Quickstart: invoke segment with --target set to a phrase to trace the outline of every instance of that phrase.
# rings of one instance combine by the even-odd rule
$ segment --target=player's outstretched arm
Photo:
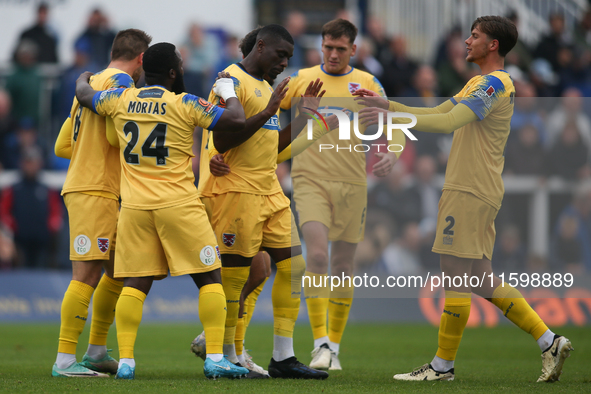
[[[222,127],[214,128],[213,137],[214,144],[218,152],[223,153],[231,149],[240,145],[246,141],[260,129],[264,126],[267,121],[272,117],[276,115],[280,105],[288,89],[287,85],[290,79],[289,76],[280,83],[273,93],[265,109],[259,113],[247,119],[243,128],[237,131],[225,130]]]
[[[416,115],[416,124],[413,129],[424,132],[449,134],[469,123],[479,120],[478,116],[466,105],[459,104],[454,106],[452,110],[446,113],[440,114],[434,114]],[[377,123],[377,117],[385,115],[389,111],[378,108],[363,108],[359,113],[359,119],[361,123],[365,125],[370,124]],[[410,123],[408,118],[394,118],[392,122],[400,125]]]
[[[87,71],[80,75],[76,82],[76,97],[80,104],[85,107],[92,109],[92,101],[94,96],[97,92],[90,86],[89,81],[93,73]]]
[[[355,101],[367,107],[373,107],[391,111],[392,112],[404,112],[411,113],[416,115],[445,113],[450,111],[455,105],[449,100],[448,100],[436,107],[410,107],[395,101],[389,101],[377,93],[370,90],[361,88],[356,90],[352,96],[356,96]]]

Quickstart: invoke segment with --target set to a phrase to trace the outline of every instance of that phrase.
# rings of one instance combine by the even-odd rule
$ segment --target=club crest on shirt
[[[108,251],[110,243],[108,238],[97,238],[98,247],[101,252],[104,253]]]
[[[351,94],[355,92],[355,91],[361,87],[360,83],[353,82],[349,82],[348,84],[348,88]]]
[[[261,91],[257,88],[255,88],[255,92],[254,90],[256,96],[258,97],[262,97],[262,95]]]
[[[219,248],[220,247],[216,245],[215,248],[218,258],[219,259],[221,260],[221,254]]]
[[[236,234],[227,233],[223,233],[223,238],[222,240],[224,245],[228,247],[232,247],[235,242],[236,236]]]

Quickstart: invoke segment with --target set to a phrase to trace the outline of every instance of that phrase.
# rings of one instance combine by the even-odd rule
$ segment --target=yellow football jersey
[[[191,164],[194,127],[214,127],[224,110],[199,97],[186,93],[177,95],[160,86],[150,86],[139,89],[115,89],[96,93],[93,99],[93,108],[100,116],[110,116],[113,120],[119,141],[122,173],[121,188],[122,206],[128,208],[148,210],[170,207],[184,203],[197,197],[197,190],[194,184],[194,176]]]
[[[294,157],[292,163],[291,177],[304,176],[314,179],[321,179],[344,182],[361,185],[366,185],[366,157],[364,152],[349,151],[344,149],[338,151],[334,149],[319,151],[320,144],[330,144],[334,146],[348,147],[364,143],[369,144],[373,141],[363,141],[353,133],[353,122],[351,122],[351,140],[340,140],[338,131],[331,132],[321,138],[300,154]],[[352,68],[347,74],[331,74],[325,71],[322,64],[314,67],[299,70],[292,75],[289,84],[289,89],[281,105],[281,110],[289,110],[292,105],[292,98],[299,98],[305,91],[310,82],[320,78],[323,83],[322,89],[327,91],[318,108],[326,107],[340,109],[347,109],[351,115],[362,108],[353,99],[352,92],[360,88],[365,88],[376,92],[385,97],[385,93],[381,84],[372,74]],[[361,133],[365,133],[365,127],[359,123],[359,129]],[[328,98],[344,98],[331,100]]]
[[[67,121],[72,122],[72,127],[67,129],[72,134],[67,138],[59,139],[62,143],[71,145],[71,160],[61,195],[71,192],[104,192],[99,195],[107,196],[111,193],[113,198],[118,199],[120,188],[120,165],[118,149],[111,146],[106,139],[106,119],[79,105],[78,100],[74,98],[70,116]],[[107,90],[113,88],[125,88],[134,86],[133,80],[127,73],[115,68],[108,68],[90,77],[90,85],[96,90]]]
[[[464,191],[471,193],[500,210],[504,191],[504,186],[501,176],[504,165],[504,150],[510,130],[510,123],[514,108],[515,87],[508,73],[502,70],[498,70],[489,74],[473,77],[458,94],[451,98],[452,103],[466,105],[477,115],[480,121],[470,123],[455,131],[446,171],[445,181],[443,189]]]
[[[209,168],[209,150],[213,148],[213,139],[209,130],[203,131],[200,162],[199,191],[201,195],[209,197],[218,194],[229,192],[239,192],[262,195],[270,195],[282,191],[275,172],[278,149],[278,132],[280,128],[278,114],[275,114],[252,136],[242,144],[224,153],[224,162],[230,166],[231,171],[228,175],[221,177],[212,177]],[[265,80],[257,78],[249,74],[238,65],[234,64],[225,69],[232,77],[236,94],[242,105],[247,119],[259,113],[265,109],[273,92],[272,88]],[[215,95],[212,90],[208,99],[215,104],[220,104],[221,98]]]

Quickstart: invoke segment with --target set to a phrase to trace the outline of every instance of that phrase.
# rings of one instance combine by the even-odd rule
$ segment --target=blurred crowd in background
[[[591,117],[591,46],[591,10],[581,15],[574,27],[567,27],[562,13],[550,13],[549,28],[533,47],[520,41],[506,59],[506,68],[516,85],[516,100],[511,133],[506,149],[505,174],[535,177],[541,188],[553,178],[559,178],[564,188],[552,194],[550,201],[550,243],[547,255],[532,254],[528,244],[530,194],[508,192],[496,222],[497,238],[493,261],[495,270],[510,272],[591,272]],[[0,192],[0,268],[70,268],[67,214],[58,190],[52,189],[39,179],[41,170],[66,171],[69,161],[55,157],[52,147],[62,123],[70,114],[76,79],[82,71],[98,71],[108,66],[111,44],[117,31],[100,7],[90,13],[86,28],[75,42],[73,64],[63,64],[58,57],[56,32],[48,26],[49,7],[42,3],[36,10],[36,25],[24,28],[15,43],[11,71],[0,76],[0,171],[17,170],[17,180]],[[405,151],[389,176],[377,179],[371,175],[371,166],[375,161],[372,151],[368,153],[368,205],[365,240],[359,246],[356,258],[358,271],[394,274],[409,274],[438,268],[438,256],[431,252],[439,198],[452,136],[419,134],[418,142],[407,143]],[[455,27],[442,37],[430,59],[413,59],[408,56],[405,36],[388,36],[381,20],[370,16],[363,23],[352,65],[376,75],[388,95],[410,105],[433,106],[458,92],[480,70],[465,61],[467,31]],[[243,58],[237,46],[241,39],[220,28],[207,28],[193,23],[176,43],[184,59],[185,81],[188,92],[207,97],[216,73]],[[284,77],[293,71],[322,63],[320,36],[309,32],[305,13],[291,10],[281,21],[295,39],[294,53]],[[46,103],[47,75],[42,71],[45,64],[58,64],[60,72],[50,87],[50,117],[39,110]],[[288,163],[282,163],[276,171],[287,194],[291,193]],[[194,169],[198,175],[199,149],[196,145]],[[507,15],[519,26],[519,15],[514,11]],[[335,17],[349,18],[348,12],[335,10]],[[201,130],[196,130],[196,144],[200,141]]]

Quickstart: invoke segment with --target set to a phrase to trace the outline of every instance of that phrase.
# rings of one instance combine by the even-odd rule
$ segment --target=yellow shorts
[[[119,209],[119,201],[113,199],[76,192],[64,194],[64,201],[69,215],[70,245],[70,260],[75,261],[109,260],[111,250],[115,250],[115,242]]]
[[[460,258],[481,259],[485,256],[491,261],[496,234],[494,220],[498,212],[496,208],[488,204],[471,193],[453,190],[444,190],[440,199],[435,242],[432,251],[439,254],[453,255]]]
[[[329,230],[328,237],[330,241],[343,241],[351,243],[357,243],[363,240],[364,234],[367,204],[367,187],[348,183],[322,180],[317,181],[301,176],[293,178],[293,194],[300,227],[305,223],[313,221],[323,223]]]
[[[208,208],[213,229],[217,237],[220,248],[222,254],[236,254],[246,257],[254,257],[262,247],[271,248],[286,248],[300,245],[299,237],[290,207],[290,200],[281,192],[271,195],[257,195],[245,193],[231,192],[209,197],[201,197]]]
[[[114,274],[115,278],[154,276],[158,279],[166,277],[169,271],[172,276],[208,272],[221,267],[219,251],[214,234],[207,218],[204,207],[198,198],[190,202],[172,207],[154,210],[137,210],[122,207],[118,227],[119,242],[116,252]]]

